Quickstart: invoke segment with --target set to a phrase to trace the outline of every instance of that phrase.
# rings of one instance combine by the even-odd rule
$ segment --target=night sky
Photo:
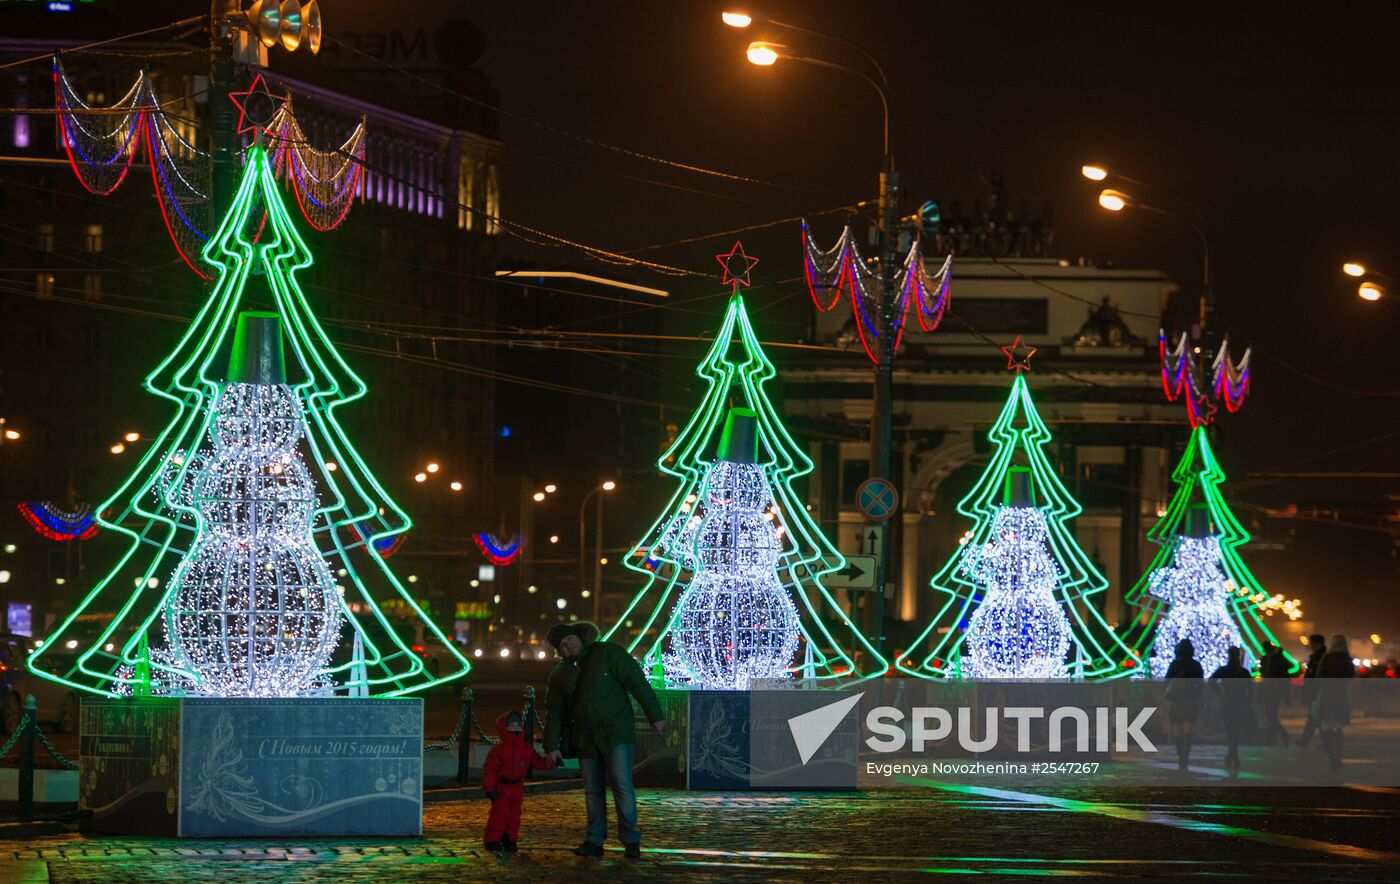
[[[1256,347],[1255,390],[1244,411],[1224,421],[1220,452],[1239,503],[1338,510],[1341,522],[1377,525],[1400,489],[1397,481],[1248,479],[1248,473],[1285,470],[1394,471],[1400,449],[1400,383],[1392,353],[1400,321],[1400,302],[1362,303],[1338,265],[1352,256],[1400,276],[1400,125],[1395,36],[1400,19],[1382,4],[1317,5],[946,2],[773,2],[767,15],[844,36],[880,58],[890,79],[892,150],[904,183],[906,213],[923,200],[985,199],[984,174],[1002,173],[1013,202],[1054,203],[1057,255],[1128,267],[1162,267],[1194,297],[1202,259],[1194,232],[1166,218],[1099,210],[1095,187],[1077,174],[1081,162],[1096,161],[1188,195],[1206,214],[1220,319],[1235,341]],[[782,185],[754,185],[689,173],[587,145],[505,117],[504,203],[508,217],[604,247],[622,250],[841,206],[874,195],[881,150],[878,100],[866,84],[841,74],[790,63],[760,69],[743,61],[749,39],[774,39],[802,52],[856,65],[861,59],[838,45],[757,27],[738,32],[719,23],[720,3],[609,2],[572,4],[470,4],[466,11],[486,32],[487,51],[479,65],[493,77],[507,111],[618,146]],[[1269,519],[1262,532],[1273,540],[1298,527],[1296,553],[1254,560],[1267,587],[1302,598],[1322,629],[1392,628],[1397,582],[1392,537],[1375,531]],[[799,273],[798,228],[792,223],[743,235],[748,250],[762,258],[755,283],[788,281]],[[777,300],[761,332],[776,339],[795,339],[813,308],[794,284],[766,288]],[[638,254],[708,273],[723,240]],[[578,258],[505,242],[506,254],[556,261]],[[827,241],[839,226],[835,215],[816,227]],[[703,314],[678,319],[701,331]]]

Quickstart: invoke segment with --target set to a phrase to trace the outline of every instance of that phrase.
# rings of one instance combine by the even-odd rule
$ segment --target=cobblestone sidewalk
[[[79,884],[142,882],[385,881],[404,882],[617,879],[876,881],[920,872],[984,877],[1145,877],[1171,881],[1202,873],[1242,880],[1400,880],[1400,861],[1393,835],[1400,817],[1400,798],[1391,793],[1348,790],[1254,790],[1103,794],[1088,792],[1043,795],[937,787],[834,795],[732,795],[646,791],[639,796],[645,851],[641,861],[626,861],[614,844],[604,858],[581,860],[570,853],[580,839],[584,798],[577,792],[542,795],[527,803],[521,853],[505,857],[483,851],[479,840],[488,806],[481,801],[428,805],[423,838],[189,842],[169,839],[68,835],[0,842],[0,882]]]

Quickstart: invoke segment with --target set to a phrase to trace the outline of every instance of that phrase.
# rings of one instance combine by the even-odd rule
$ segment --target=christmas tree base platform
[[[421,699],[251,698],[144,698],[124,700],[83,699],[80,717],[80,808],[92,812],[88,827],[96,832],[191,837],[292,836],[402,836],[422,834],[423,712]]]

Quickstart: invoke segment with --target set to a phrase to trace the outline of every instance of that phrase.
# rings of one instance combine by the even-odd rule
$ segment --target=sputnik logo
[[[863,692],[788,719],[788,724],[804,767],[822,746],[864,695]]]

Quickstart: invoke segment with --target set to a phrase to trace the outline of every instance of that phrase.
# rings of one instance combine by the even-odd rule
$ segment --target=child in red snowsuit
[[[501,741],[490,749],[484,763],[482,787],[492,802],[484,837],[485,849],[494,851],[503,849],[514,852],[517,848],[523,800],[525,778],[531,769],[548,769],[553,765],[524,738],[522,717],[519,712],[511,711],[500,716],[496,722]]]

